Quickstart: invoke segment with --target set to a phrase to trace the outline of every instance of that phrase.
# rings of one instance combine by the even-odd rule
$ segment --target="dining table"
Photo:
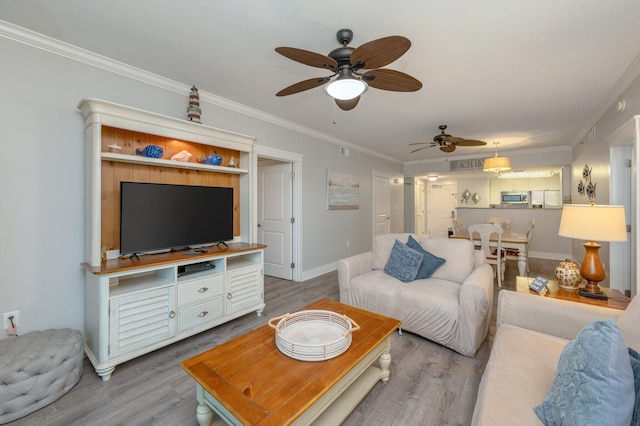
[[[527,276],[527,257],[528,239],[525,231],[506,230],[502,233],[501,244],[502,248],[507,250],[507,258],[512,258],[517,259],[518,268],[520,276]],[[450,236],[450,238],[466,239],[470,240],[468,229],[463,229]],[[493,233],[490,238],[490,245],[497,248],[498,237],[498,233]]]

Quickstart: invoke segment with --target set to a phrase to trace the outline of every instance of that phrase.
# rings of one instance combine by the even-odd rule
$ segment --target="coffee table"
[[[243,425],[273,425],[340,424],[378,381],[387,382],[389,378],[390,353],[390,335],[401,325],[400,321],[327,299],[323,299],[300,310],[327,310],[346,315],[360,326],[360,330],[353,332],[351,346],[342,354],[326,361],[302,361],[291,358],[280,352],[275,344],[275,331],[266,324],[257,329],[185,361],[180,364],[196,382],[196,394],[198,402],[197,419],[201,426],[210,425],[216,412],[218,424]]]
[[[581,303],[623,310],[629,305],[630,301],[620,290],[600,287],[609,298],[605,300],[581,296],[577,289],[573,290],[568,290],[561,288],[556,280],[549,280],[548,286],[551,292],[542,289],[539,295],[547,297],[556,298]],[[516,276],[516,290],[519,292],[527,292],[533,294],[539,294],[534,291],[529,289],[529,284],[535,279],[534,277]]]

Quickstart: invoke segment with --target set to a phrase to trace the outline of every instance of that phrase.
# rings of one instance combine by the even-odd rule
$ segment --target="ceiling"
[[[501,151],[574,144],[587,133],[604,104],[613,102],[617,85],[631,65],[635,65],[640,49],[640,2],[634,0],[528,1],[498,0],[406,0],[398,3],[385,0],[284,0],[265,2],[229,0],[210,1],[202,0],[24,0],[0,2],[0,19],[185,84],[194,84],[202,91],[220,96],[400,161],[452,158],[456,155],[492,154],[497,140]],[[343,27],[354,31],[352,47],[386,36],[403,35],[413,42],[408,52],[386,67],[410,74],[422,82],[422,90],[409,93],[391,92],[370,88],[353,111],[340,111],[320,87],[286,97],[275,97],[276,92],[298,81],[331,75],[328,71],[296,63],[274,52],[274,47],[288,46],[325,54],[339,46],[335,33]],[[450,155],[432,147],[410,155],[409,143],[431,141],[441,124],[448,124],[451,135],[489,142],[486,147],[460,147]]]

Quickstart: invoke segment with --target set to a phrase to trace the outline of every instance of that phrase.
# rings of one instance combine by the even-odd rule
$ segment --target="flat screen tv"
[[[186,249],[195,246],[202,246],[233,240],[233,188],[130,182],[121,182],[120,191],[120,253],[124,254]]]

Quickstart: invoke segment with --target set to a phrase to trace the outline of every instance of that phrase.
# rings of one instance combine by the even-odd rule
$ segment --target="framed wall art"
[[[327,170],[327,210],[342,210],[359,209],[359,181],[356,177],[348,173],[332,170]]]

